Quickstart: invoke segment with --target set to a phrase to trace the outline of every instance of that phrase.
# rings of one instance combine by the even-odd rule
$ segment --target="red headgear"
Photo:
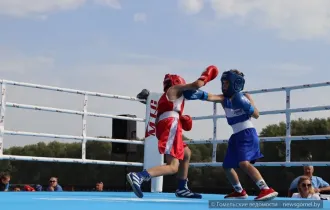
[[[164,78],[163,84],[163,88],[164,92],[170,87],[174,85],[185,84],[186,84],[185,80],[181,77],[177,75],[166,74]]]

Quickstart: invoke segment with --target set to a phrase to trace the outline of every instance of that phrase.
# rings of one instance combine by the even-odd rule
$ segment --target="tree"
[[[291,151],[292,161],[297,161],[306,160],[311,152],[314,161],[322,161],[330,159],[330,153],[324,152],[320,152],[320,149],[325,148],[330,148],[330,142],[326,140],[303,140],[299,141],[291,141]],[[330,134],[330,118],[324,119],[313,119],[305,120],[298,118],[300,119],[291,121],[291,135],[294,136],[319,135],[325,135]],[[264,160],[271,161],[285,161],[285,150],[286,146],[285,142],[262,142],[262,147],[265,153],[270,154]],[[263,137],[271,137],[286,136],[286,123],[282,122],[277,125],[268,125],[261,131],[260,136]]]

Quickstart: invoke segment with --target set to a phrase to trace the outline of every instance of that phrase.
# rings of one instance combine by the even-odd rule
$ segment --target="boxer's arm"
[[[256,106],[255,105],[255,104],[250,94],[246,93],[244,95],[248,98],[251,104],[254,108],[254,113],[253,111],[252,117],[254,117],[256,119],[260,118],[259,117],[259,112]]]
[[[210,65],[212,66],[209,66],[203,71],[201,75],[197,80],[192,83],[190,83],[183,85],[177,85],[170,87],[167,93],[167,97],[171,100],[174,100],[181,96],[184,91],[195,91],[204,86],[209,82],[215,79],[217,76],[219,72],[216,66]]]
[[[212,102],[217,102],[222,103],[224,99],[224,96],[222,95],[218,95],[212,94],[202,90],[194,90],[196,91],[191,90],[187,90],[183,92],[184,97],[188,100],[200,100]]]
[[[182,92],[188,90],[197,90],[202,87],[203,87],[205,83],[204,82],[204,81],[197,79],[199,80],[194,81],[194,82],[183,85],[176,85],[171,87],[170,89],[178,91],[178,92]]]
[[[217,76],[219,72],[216,66],[210,65],[212,66],[209,66],[204,70],[200,76],[195,82],[183,85],[179,85],[173,86],[172,90],[178,90],[182,92],[188,90],[196,90],[204,86],[209,82],[215,79]]]
[[[174,100],[182,96],[183,92],[186,91],[195,91],[204,86],[204,82],[201,80],[196,80],[195,82],[183,85],[176,85],[169,88],[167,92],[167,96],[169,100]]]
[[[208,96],[207,101],[212,102],[222,103],[223,102],[225,98],[222,94],[218,95],[208,93]]]

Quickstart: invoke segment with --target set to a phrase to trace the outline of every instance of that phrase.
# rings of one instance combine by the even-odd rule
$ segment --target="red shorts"
[[[156,128],[156,136],[158,139],[158,147],[160,154],[165,154],[170,155],[180,160],[184,160],[184,149],[187,145],[184,142],[182,136],[182,127],[181,123],[179,119],[174,117],[169,117],[158,122]]]

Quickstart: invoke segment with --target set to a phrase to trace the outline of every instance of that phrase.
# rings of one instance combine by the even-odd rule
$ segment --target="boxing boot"
[[[142,170],[144,171],[138,173],[132,172],[127,174],[126,178],[133,190],[133,191],[137,197],[141,198],[143,197],[143,193],[141,189],[141,186],[144,181],[148,181],[150,180],[150,176],[148,172],[146,170]]]
[[[202,197],[202,195],[200,194],[194,193],[189,189],[187,185],[188,179],[184,180],[179,180],[179,186],[175,193],[176,197],[185,198],[192,198],[201,199]]]

